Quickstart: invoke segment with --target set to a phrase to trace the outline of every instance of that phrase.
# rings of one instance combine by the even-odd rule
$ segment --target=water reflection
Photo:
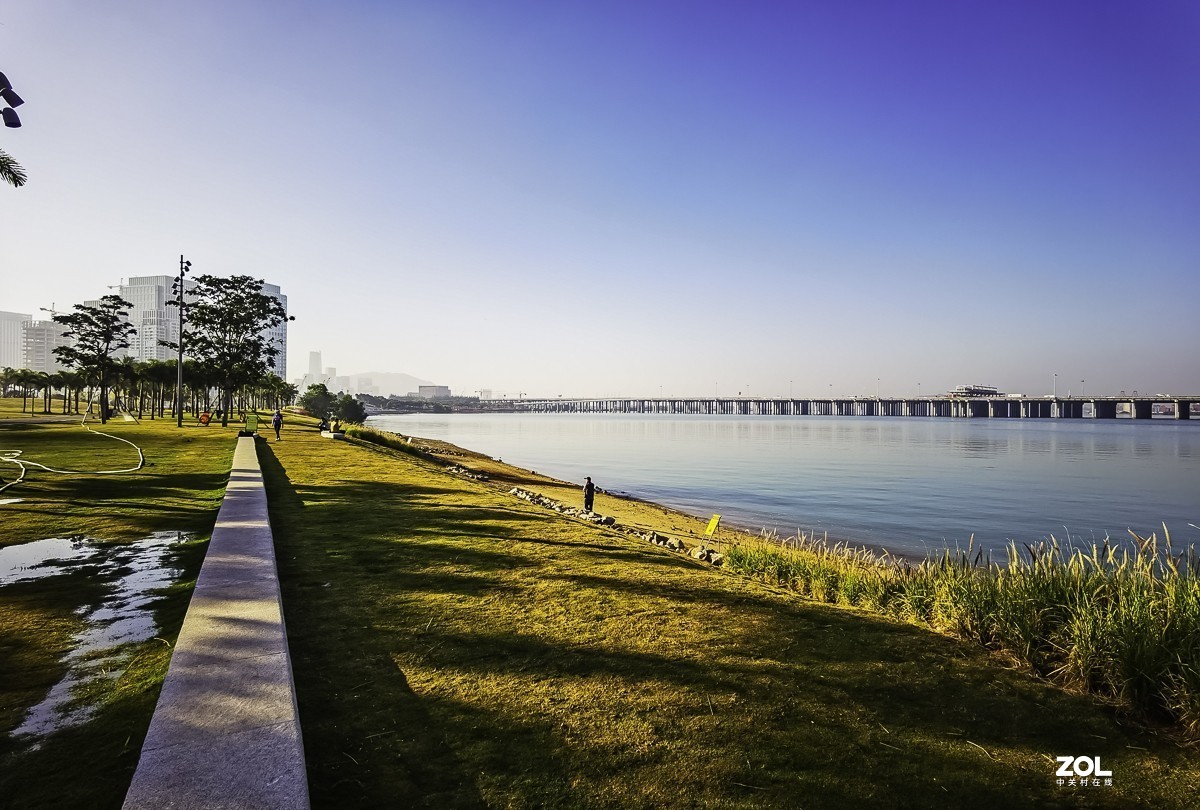
[[[16,583],[67,575],[85,566],[90,580],[104,584],[107,590],[100,602],[80,608],[79,614],[86,628],[75,636],[66,659],[68,672],[40,703],[31,708],[12,734],[42,736],[59,728],[88,720],[92,710],[87,706],[71,706],[78,689],[98,679],[115,679],[123,671],[125,646],[154,638],[156,626],[151,608],[157,590],[172,584],[181,574],[170,559],[173,546],[188,539],[180,532],[162,532],[128,544],[100,544],[84,538],[55,538],[0,548],[0,587]]]

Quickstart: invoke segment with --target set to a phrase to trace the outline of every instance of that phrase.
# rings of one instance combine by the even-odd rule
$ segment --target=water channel
[[[84,571],[90,582],[103,584],[103,598],[76,610],[84,628],[71,640],[67,673],[38,704],[32,707],[11,734],[41,737],[57,729],[88,720],[92,708],[76,700],[80,689],[96,679],[117,679],[127,666],[126,653],[130,646],[154,638],[157,631],[153,610],[158,590],[174,583],[181,573],[173,563],[172,549],[189,538],[178,532],[160,532],[130,543],[98,543],[85,538],[53,538],[0,548],[0,589],[19,583],[50,579]]]

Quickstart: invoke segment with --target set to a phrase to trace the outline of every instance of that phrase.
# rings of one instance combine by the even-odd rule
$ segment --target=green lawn
[[[0,421],[0,452],[21,451],[20,458],[57,469],[83,471],[77,474],[62,475],[31,468],[24,483],[0,493],[2,499],[17,498],[20,503],[0,505],[0,546],[52,537],[82,535],[105,540],[134,539],[159,530],[211,528],[228,476],[237,426],[223,429],[216,425],[202,427],[189,420],[181,431],[172,419],[144,420],[139,424],[116,419],[103,426],[89,419],[91,429],[129,440],[143,448],[146,466],[134,473],[104,476],[89,471],[132,468],[138,464],[137,450],[128,444],[81,428],[78,422],[35,424]],[[12,482],[20,472],[16,466],[0,461],[0,482]],[[14,399],[0,401],[10,406]]]
[[[382,448],[321,439],[301,418],[289,417],[281,442],[262,442],[314,807],[868,807],[1193,806],[1200,775],[1196,753],[1129,722],[1094,699],[1048,687],[971,645],[859,611],[823,605],[711,568],[626,536],[563,518],[507,495],[513,484],[575,502],[578,489],[468,453],[446,457],[491,475],[484,483],[453,476],[440,465]],[[59,679],[79,608],[96,600],[96,585],[83,574],[0,588],[0,807],[119,807],[168,662],[167,645],[154,641],[131,648],[92,721],[52,736],[36,751],[4,734]],[[173,642],[227,478],[235,431],[158,421],[108,426],[146,449],[147,468],[122,476],[30,474],[29,481],[2,494],[21,501],[0,506],[0,544],[74,534],[120,543],[163,528],[193,532],[198,540],[178,549],[184,576],[156,606],[163,640]],[[21,449],[24,458],[75,469],[128,466],[136,452],[73,425],[0,425],[0,450]],[[677,534],[700,533],[702,520],[601,495],[596,507],[625,523]],[[1114,774],[1112,787],[1058,787],[1055,755],[1097,755]]]
[[[23,401],[20,397],[0,397],[0,420],[11,418],[18,419],[33,416],[62,416],[63,405],[61,396],[51,399],[50,414],[44,413],[45,401],[39,396],[27,398]],[[68,405],[68,415],[73,415],[74,398]],[[81,399],[81,408],[86,406],[86,399]]]
[[[195,539],[175,549],[181,580],[161,594],[154,607],[159,639],[125,647],[108,682],[93,685],[75,698],[96,708],[96,714],[86,723],[54,733],[35,747],[29,739],[8,736],[31,707],[39,703],[67,671],[64,657],[73,645],[72,636],[84,628],[79,611],[96,604],[105,591],[88,570],[0,587],[0,808],[120,808],[169,662],[170,648],[178,632],[227,480],[237,430],[186,426],[181,432],[171,420],[146,421],[141,424],[115,421],[97,429],[132,441],[144,449],[147,465],[139,472],[108,476],[85,473],[62,475],[31,469],[25,481],[0,493],[0,499],[17,499],[16,503],[0,504],[0,547],[55,537],[83,536],[102,542],[123,543],[164,529],[190,533]],[[21,450],[21,458],[61,469],[90,470],[127,468],[137,464],[137,452],[129,445],[85,431],[76,423],[29,425],[0,420],[0,451]],[[0,400],[0,409],[19,417],[20,400]],[[18,468],[0,463],[0,480],[13,481]]]
[[[442,467],[395,451],[322,439],[291,421],[282,440],[259,445],[267,479],[314,806],[541,807],[1028,807],[1033,806],[1192,807],[1200,777],[1196,753],[1119,718],[1116,711],[1087,696],[1069,694],[1037,681],[983,651],[927,630],[849,609],[823,605],[696,563],[619,533],[571,521],[505,494],[513,483],[572,500],[574,489],[469,454],[448,459],[493,474],[485,484],[448,474]],[[596,506],[625,522],[695,533],[700,522],[642,504],[601,497]],[[1058,787],[1055,755],[1097,755],[1114,774],[1112,787]]]

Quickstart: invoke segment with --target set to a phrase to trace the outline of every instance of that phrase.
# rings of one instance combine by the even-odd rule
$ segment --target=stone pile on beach
[[[566,505],[540,494],[514,487],[509,492],[517,497],[539,506],[551,509],[557,513],[605,526],[616,527],[616,520],[610,516],[604,516],[578,508]]]
[[[484,473],[474,471],[460,465],[451,465],[446,469],[450,472],[459,476],[484,481],[490,480],[489,476]]]
[[[689,549],[683,541],[654,531],[643,532],[633,528],[619,525],[612,516],[604,516],[564,504],[541,494],[522,489],[517,486],[509,490],[509,494],[533,504],[550,509],[562,515],[572,517],[615,529],[653,544],[680,553],[686,553],[697,560],[716,566],[723,565],[724,555],[703,546],[697,546]]]

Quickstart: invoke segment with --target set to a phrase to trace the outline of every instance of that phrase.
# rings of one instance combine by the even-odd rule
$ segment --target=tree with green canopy
[[[337,396],[332,408],[334,416],[343,422],[361,424],[366,420],[367,414],[363,404],[351,395],[342,393]]]
[[[52,320],[64,326],[64,335],[71,339],[71,345],[57,347],[52,351],[64,365],[86,371],[93,371],[99,383],[101,423],[106,423],[110,415],[108,399],[109,387],[114,374],[113,354],[129,346],[136,329],[128,320],[127,308],[133,305],[119,295],[104,295],[95,307],[82,304],[75,305],[72,313],[53,316]]]
[[[185,304],[187,311],[183,341],[184,352],[214,372],[221,388],[222,424],[227,426],[235,391],[264,377],[269,371],[269,363],[279,354],[279,349],[268,341],[265,331],[290,319],[279,300],[263,292],[264,281],[244,275],[222,277],[202,275],[195,277],[195,286],[190,292],[191,301]]]
[[[304,408],[310,415],[318,417],[325,417],[330,415],[337,396],[332,394],[323,383],[310,384],[298,401],[300,406]]]

